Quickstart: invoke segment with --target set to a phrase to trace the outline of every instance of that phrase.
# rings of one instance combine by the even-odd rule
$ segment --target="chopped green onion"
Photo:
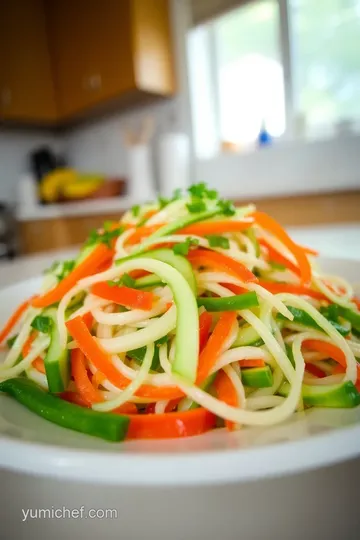
[[[230,243],[228,239],[228,238],[222,236],[216,235],[206,235],[205,237],[207,238],[210,247],[219,247],[223,249],[229,249],[230,247]]]
[[[208,298],[198,297],[197,302],[199,307],[203,306],[206,310],[211,312],[224,311],[230,311],[246,309],[258,306],[259,304],[256,292],[249,292],[239,295],[235,295],[230,297],[214,298]]]
[[[205,202],[201,201],[197,201],[195,202],[189,203],[186,205],[190,213],[195,213],[202,212],[206,210],[206,206]]]
[[[174,254],[186,256],[188,253],[191,246],[192,245],[198,245],[200,240],[189,237],[183,242],[174,245],[173,250]]]
[[[232,202],[231,201],[219,200],[217,203],[217,205],[223,215],[228,216],[232,216],[236,214],[236,210]]]
[[[39,315],[34,318],[34,319],[31,324],[31,327],[38,331],[42,333],[50,333],[52,326],[52,322],[50,318],[50,317]]]

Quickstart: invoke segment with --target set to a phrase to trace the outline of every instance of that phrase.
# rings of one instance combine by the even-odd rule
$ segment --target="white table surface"
[[[349,224],[325,225],[313,227],[294,227],[288,229],[293,239],[302,244],[318,250],[321,255],[332,258],[340,258],[360,260],[360,221],[359,223]],[[66,250],[48,252],[44,254],[20,257],[11,262],[4,262],[0,263],[0,289],[10,284],[40,275],[44,270],[50,266],[54,261],[73,257],[78,250],[75,248]]]

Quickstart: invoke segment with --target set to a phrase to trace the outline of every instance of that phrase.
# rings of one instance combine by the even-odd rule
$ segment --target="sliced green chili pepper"
[[[292,322],[297,323],[303,325],[307,327],[313,328],[323,332],[323,330],[312,318],[308,313],[300,309],[291,306],[287,306],[289,310],[292,314],[294,318]],[[343,336],[347,336],[351,331],[340,324],[331,319],[327,319],[338,332]],[[283,320],[287,320],[280,312],[277,316],[278,319]]]
[[[246,309],[253,307],[255,307],[259,305],[258,299],[256,293],[251,291],[240,295],[236,295],[229,297],[216,298],[202,297],[197,298],[197,302],[199,307],[203,306],[206,310],[211,312],[222,311],[232,311]]]
[[[24,378],[13,378],[0,383],[0,391],[6,393],[30,410],[45,419],[57,425],[104,439],[110,441],[122,441],[126,435],[129,423],[129,417],[111,413],[104,413],[85,408],[75,405],[49,394],[38,386],[31,380]]]
[[[338,306],[338,309],[339,315],[351,323],[352,327],[357,331],[360,332],[360,314],[359,314],[352,310],[348,308],[345,308],[341,306]]]

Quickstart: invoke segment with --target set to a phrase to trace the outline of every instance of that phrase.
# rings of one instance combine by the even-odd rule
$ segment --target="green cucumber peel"
[[[351,381],[348,381],[337,384],[331,385],[319,385],[317,386],[302,384],[302,396],[304,403],[309,406],[332,408],[353,408],[360,404],[360,395],[355,386]],[[290,385],[288,382],[284,382],[281,386],[278,391],[279,394],[286,397],[290,390]]]
[[[43,313],[50,318],[51,322],[50,339],[50,344],[46,355],[44,359],[44,363],[47,380],[49,388],[49,392],[54,393],[59,393],[63,392],[67,389],[70,379],[70,366],[69,349],[61,347],[59,334],[57,325],[56,308],[50,308]]]
[[[257,388],[262,388],[271,387],[273,384],[273,375],[271,370],[269,366],[263,366],[265,367],[251,368],[245,368],[241,370],[241,378],[244,385],[247,386]]]
[[[172,370],[185,379],[193,383],[196,379],[199,350],[199,328],[198,309],[194,293],[188,282],[180,272],[169,264],[162,261],[144,256],[123,262],[120,268],[123,272],[129,272],[133,270],[140,269],[156,274],[159,278],[169,286],[173,294],[174,302],[176,306],[177,320],[176,324],[177,336],[174,361],[172,365]]]
[[[292,314],[294,318],[292,322],[295,323],[300,324],[306,327],[313,328],[322,332],[324,331],[312,318],[308,313],[301,309],[290,306],[286,306]],[[351,331],[340,324],[331,319],[327,319],[338,332],[343,336],[347,336]],[[278,313],[276,319],[283,321],[288,320],[280,313]]]

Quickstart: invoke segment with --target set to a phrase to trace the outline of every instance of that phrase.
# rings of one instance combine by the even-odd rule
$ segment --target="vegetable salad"
[[[311,407],[354,407],[360,404],[360,302],[349,283],[341,277],[326,275],[319,268],[316,252],[293,241],[278,222],[252,205],[236,207],[203,184],[196,184],[183,193],[177,190],[172,198],[132,207],[118,222],[106,222],[101,230],[92,232],[75,260],[56,262],[45,274],[42,290],[19,307],[0,333],[0,342],[6,342],[5,358],[0,367],[0,389],[40,416],[59,425],[111,441],[127,439],[185,437],[224,427],[229,430],[280,423],[295,413]]]

